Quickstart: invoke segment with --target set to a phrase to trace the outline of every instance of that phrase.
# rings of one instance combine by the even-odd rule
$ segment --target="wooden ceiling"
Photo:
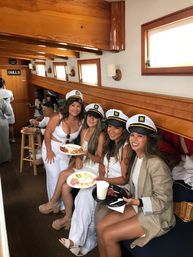
[[[80,52],[93,52],[98,54],[102,54],[102,50],[109,50],[110,32],[110,4],[102,0],[70,0],[32,0],[28,1],[24,0],[16,0],[12,1],[0,0],[0,10],[1,14],[0,19],[0,57],[9,57],[29,60],[34,59],[64,58],[75,57],[79,58]]]
[[[4,57],[17,58],[26,60],[39,59],[67,58],[74,57],[78,58],[81,52],[93,52],[100,55],[104,51],[115,51],[123,50],[123,42],[117,43],[117,38],[112,45],[112,29],[114,33],[120,36],[123,30],[119,21],[123,14],[124,1],[111,3],[103,0],[32,0],[28,1],[24,0],[16,0],[12,1],[0,0],[0,57]],[[113,18],[114,24],[112,28],[112,20]],[[114,5],[113,10],[111,5]],[[112,9],[114,14],[112,15]]]

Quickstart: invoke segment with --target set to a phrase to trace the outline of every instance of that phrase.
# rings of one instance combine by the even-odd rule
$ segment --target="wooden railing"
[[[97,102],[101,104],[105,109],[114,108],[120,109],[126,113],[129,116],[139,113],[145,114],[151,117],[155,122],[157,127],[171,132],[193,140],[193,99],[149,93],[140,92],[121,89],[116,89],[108,87],[96,87],[82,84],[74,82],[63,81],[52,78],[48,78],[42,77],[35,75],[31,75],[31,84],[34,85],[49,89],[64,95],[69,91],[73,89],[79,89],[83,94],[85,103]]]

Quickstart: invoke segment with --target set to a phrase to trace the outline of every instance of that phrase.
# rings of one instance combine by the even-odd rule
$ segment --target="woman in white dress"
[[[133,151],[130,159],[131,169],[129,182],[130,194],[130,198],[122,198],[128,203],[123,214],[113,211],[104,217],[97,225],[97,232],[100,257],[121,257],[121,250],[119,242],[122,240],[127,240],[136,239],[130,244],[131,249],[137,245],[142,247],[149,242],[152,238],[160,236],[168,232],[175,224],[175,218],[173,213],[172,186],[172,182],[171,173],[169,169],[162,159],[160,159],[156,150],[156,136],[157,130],[152,120],[144,114],[139,114],[130,118],[127,122],[126,127],[130,133],[129,140],[131,147]]]
[[[125,158],[128,154],[129,148],[127,142],[128,137],[128,133],[125,128],[125,125],[128,117],[121,111],[116,109],[112,109],[106,112],[107,124],[107,131],[108,137],[104,149],[104,154],[105,154],[103,162],[100,166],[99,172],[100,174],[97,179],[106,181],[112,184],[125,184],[127,180],[127,167]],[[78,256],[84,255],[93,249],[96,245],[96,230],[94,222],[94,215],[95,211],[96,203],[92,195],[93,188],[89,188],[87,189],[81,189],[78,194],[75,200],[75,210],[74,210],[71,222],[71,226],[68,239],[62,237],[59,241],[74,254]]]
[[[64,112],[54,115],[50,120],[45,130],[44,139],[42,147],[42,158],[45,166],[46,172],[47,192],[49,202],[53,195],[58,179],[60,172],[67,169],[70,160],[70,156],[64,155],[60,150],[60,146],[74,141],[79,135],[82,125],[84,112],[83,99],[82,93],[77,90],[73,90],[66,94],[66,104]],[[52,206],[52,212],[59,212],[60,204],[57,203],[55,206]]]
[[[54,194],[48,203],[39,206],[39,211],[44,214],[49,214],[52,210],[52,206],[57,205],[58,200],[62,193],[62,197],[65,207],[65,217],[55,220],[52,225],[53,228],[58,230],[63,227],[69,229],[70,225],[73,207],[73,199],[71,193],[72,188],[66,184],[66,180],[68,176],[77,171],[83,171],[88,170],[96,174],[98,173],[98,165],[101,160],[103,147],[105,139],[104,133],[101,131],[103,130],[101,121],[104,116],[104,113],[102,108],[99,104],[93,103],[85,107],[86,114],[85,121],[82,128],[80,136],[81,142],[80,142],[85,154],[80,157],[76,157],[75,161],[74,166],[67,169],[60,173],[60,174]]]
[[[11,115],[7,116],[5,115],[7,118],[9,126],[9,136],[10,142],[14,143],[15,141],[14,133],[14,129],[13,125],[15,122],[15,117],[14,113],[11,102],[12,103],[14,99],[13,94],[11,90],[6,89],[5,84],[5,83],[4,79],[0,78],[0,98],[4,98],[4,99],[7,103],[9,107],[9,108],[11,111]]]

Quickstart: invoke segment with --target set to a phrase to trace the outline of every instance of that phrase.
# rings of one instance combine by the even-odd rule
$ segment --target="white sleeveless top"
[[[66,140],[67,141],[71,142],[77,138],[79,134],[82,127],[82,123],[81,125],[78,130],[78,131],[75,132],[70,134],[65,133],[63,129],[62,128],[62,122],[59,122],[61,123],[57,126],[56,127],[52,134],[55,139],[56,137],[56,139],[64,144],[66,144]],[[70,135],[70,138],[67,138],[67,135]]]
[[[118,160],[115,159],[115,157],[110,157],[110,159],[108,163],[107,155],[107,153],[104,157],[103,163],[105,167],[105,177],[111,178],[118,177],[122,176],[121,167],[121,163],[122,151],[123,147],[122,146],[119,150],[118,156]]]

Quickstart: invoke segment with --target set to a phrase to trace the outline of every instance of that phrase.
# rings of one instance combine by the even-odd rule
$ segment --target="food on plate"
[[[68,149],[64,146],[60,146],[60,150],[65,153],[69,152],[68,151]]]
[[[95,184],[95,180],[96,176],[92,173],[90,172],[86,172],[86,171],[84,172],[76,172],[69,176],[67,180],[67,183],[71,186],[77,188],[86,188],[91,186]]]
[[[119,192],[114,190],[113,188],[109,188],[107,192],[107,196],[111,196],[116,197],[118,196]]]
[[[68,146],[67,145],[63,146],[60,146],[60,150],[65,153],[71,154],[75,154],[73,155],[78,154],[76,155],[80,154],[83,154],[84,152],[82,147],[81,146],[75,147],[71,145],[72,146]]]

